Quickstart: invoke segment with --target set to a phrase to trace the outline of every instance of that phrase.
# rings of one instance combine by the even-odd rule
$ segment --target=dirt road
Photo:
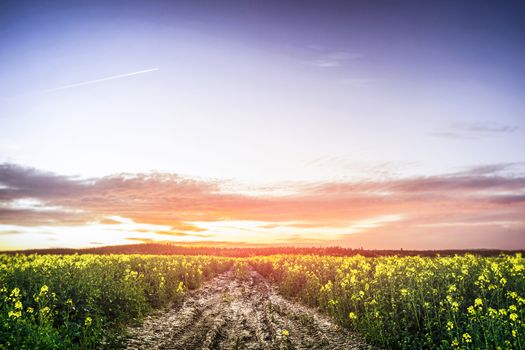
[[[149,316],[141,327],[129,328],[130,336],[125,347],[130,350],[143,349],[211,350],[220,349],[272,350],[277,349],[370,349],[367,345],[355,336],[334,324],[327,318],[310,309],[287,300],[277,294],[276,290],[257,272],[250,270],[244,279],[235,278],[233,271],[229,271],[218,276],[198,290],[191,292],[182,306]]]

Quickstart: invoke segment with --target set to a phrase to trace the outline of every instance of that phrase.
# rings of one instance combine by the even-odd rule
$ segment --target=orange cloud
[[[178,237],[186,236],[209,237],[210,231],[198,223],[243,220],[263,223],[258,228],[265,230],[288,228],[290,232],[288,242],[310,242],[314,244],[323,239],[323,229],[344,229],[364,220],[394,215],[399,216],[403,221],[385,222],[347,235],[341,234],[337,239],[323,242],[337,244],[355,244],[370,247],[394,248],[411,245],[430,248],[448,247],[453,245],[475,247],[481,244],[490,247],[511,246],[525,248],[525,244],[520,237],[525,236],[525,176],[502,174],[509,165],[482,167],[459,173],[436,176],[378,181],[315,183],[294,185],[286,195],[275,195],[272,191],[257,196],[222,191],[222,182],[186,179],[173,174],[121,174],[100,178],[85,179],[56,175],[13,165],[5,164],[0,166],[0,224],[15,225],[74,224],[80,225],[95,221],[106,224],[119,223],[107,217],[119,216],[141,224],[164,225],[172,229],[147,232]],[[25,198],[35,199],[47,205],[68,210],[38,211],[30,208],[22,210],[10,207],[11,202]],[[316,236],[306,236],[302,233],[313,228],[319,228]],[[256,240],[247,233],[246,240]],[[499,241],[493,237],[504,237]]]

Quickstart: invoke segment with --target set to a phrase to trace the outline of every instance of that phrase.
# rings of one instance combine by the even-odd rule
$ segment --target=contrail
[[[150,68],[152,69],[148,69],[134,72],[121,74],[107,77],[94,80],[86,81],[68,85],[42,91],[44,93],[67,89],[86,85],[99,83],[101,82],[118,79],[132,76],[160,70],[158,69],[160,68]]]

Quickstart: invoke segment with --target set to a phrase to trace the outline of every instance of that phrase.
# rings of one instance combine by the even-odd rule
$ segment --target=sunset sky
[[[479,248],[525,249],[525,4],[521,1],[188,1],[7,1],[0,2],[0,250],[51,247],[80,247],[160,241],[212,244],[337,245],[371,248],[422,249]]]

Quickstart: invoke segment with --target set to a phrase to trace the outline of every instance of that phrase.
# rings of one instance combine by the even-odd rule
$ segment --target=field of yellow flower
[[[197,288],[206,280],[232,267],[232,260],[218,257],[204,257],[120,255],[103,256],[99,255],[69,255],[55,256],[22,255],[14,256],[0,255],[0,349],[85,349],[117,346],[112,344],[123,325],[139,321],[148,310],[182,299],[187,290]]]
[[[386,349],[525,349],[525,259],[520,255],[502,255],[498,257],[479,257],[472,255],[428,258],[418,257],[339,257],[304,255],[280,255],[244,258],[192,256],[118,255],[0,255],[0,349],[71,349],[116,348],[124,326],[141,320],[148,311],[183,299],[187,290],[198,288],[206,281],[234,266],[235,278],[242,278],[247,269],[253,268],[276,284],[282,294],[313,307],[318,307],[336,319],[341,325],[359,333],[370,343]]]
[[[370,343],[389,349],[525,349],[525,260],[521,255],[487,258],[470,255],[432,258],[410,257],[393,257],[365,258],[360,256],[348,257],[330,257],[281,255],[280,256],[251,258],[250,262],[259,272],[275,281],[284,295],[295,298],[312,306],[317,306],[329,313],[343,325],[362,334]]]

